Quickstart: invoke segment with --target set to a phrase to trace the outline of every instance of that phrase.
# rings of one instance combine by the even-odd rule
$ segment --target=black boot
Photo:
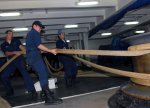
[[[43,100],[45,100],[45,94],[43,90],[40,92],[40,98]],[[54,92],[50,91],[50,94],[53,95],[54,95]]]
[[[45,104],[48,105],[54,105],[62,103],[63,101],[60,99],[55,98],[54,95],[51,94],[51,92],[48,87],[44,88],[43,87],[43,91],[45,95]]]
[[[45,95],[43,89],[40,93],[40,98],[43,100],[45,100]]]
[[[30,91],[29,92],[30,96],[31,94],[32,99],[37,99],[38,95],[35,89]]]

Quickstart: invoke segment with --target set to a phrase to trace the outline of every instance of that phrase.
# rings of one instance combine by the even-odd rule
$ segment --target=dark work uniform
[[[64,73],[65,71],[64,77],[66,81],[66,84],[69,86],[70,85],[75,81],[77,73],[77,66],[75,61],[72,57],[71,55],[63,54],[59,54],[58,57],[61,63],[63,64],[64,68]],[[58,40],[56,43],[56,47],[59,49],[69,49],[68,44],[67,42],[62,40]]]
[[[41,95],[44,100],[45,100],[45,104],[57,104],[62,103],[62,100],[60,99],[58,99],[54,97],[54,93],[53,93],[49,90],[48,83],[48,70],[43,60],[39,49],[38,48],[38,47],[41,43],[40,33],[35,30],[32,27],[32,30],[27,34],[26,41],[26,46],[27,60],[28,64],[32,67],[33,70],[35,70],[35,73],[36,71],[39,77],[40,84],[42,88],[42,93]]]
[[[8,65],[6,69],[2,72],[0,76],[3,84],[4,84],[6,92],[6,95],[10,95],[13,94],[13,89],[10,82],[9,78],[12,73],[17,69],[21,72],[23,78],[27,89],[29,92],[35,90],[33,83],[33,82],[26,69],[25,65],[25,61],[23,56],[21,55]],[[21,42],[19,40],[15,39],[13,39],[10,44],[7,42],[5,42],[1,44],[1,48],[4,53],[6,52],[21,51],[19,47],[21,44]],[[12,58],[12,56],[9,56],[8,59]]]
[[[28,63],[33,69],[34,70],[36,71],[39,77],[40,83],[42,88],[45,87],[49,86],[48,85],[48,71],[42,58],[40,50],[39,51],[38,47],[41,43],[40,32],[39,34],[36,30],[32,29],[27,35],[26,40],[26,45],[27,57],[27,61]]]

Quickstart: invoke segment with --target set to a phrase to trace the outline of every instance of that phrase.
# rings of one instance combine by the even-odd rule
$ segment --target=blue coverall
[[[32,79],[31,78],[29,75],[29,74],[26,69],[25,65],[25,61],[23,56],[21,55],[8,65],[6,69],[2,72],[0,76],[3,84],[4,84],[5,89],[6,91],[6,95],[12,95],[13,93],[13,89],[11,85],[10,80],[9,78],[12,73],[15,72],[16,68],[17,69],[20,71],[25,83],[26,89],[27,87],[28,92],[33,91],[35,90]],[[19,47],[21,44],[21,42],[17,39],[13,39],[9,45],[9,43],[5,41],[5,42],[1,44],[1,48],[4,53],[6,52],[21,51]],[[9,56],[8,59],[12,58],[12,56]]]
[[[27,34],[26,41],[26,45],[27,61],[28,63],[37,74],[38,74],[41,87],[43,88],[48,86],[48,69],[47,69],[41,55],[40,49],[39,51],[38,47],[41,43],[40,33],[35,30],[32,27],[32,30]]]
[[[77,79],[76,78],[77,70],[77,66],[75,61],[72,57],[71,55],[63,54],[59,54],[58,57],[61,63],[63,64],[64,68],[64,73],[65,71],[64,77],[66,81],[69,77],[70,78],[73,80]],[[61,49],[69,49],[68,44],[67,42],[60,39],[56,42],[56,48]]]

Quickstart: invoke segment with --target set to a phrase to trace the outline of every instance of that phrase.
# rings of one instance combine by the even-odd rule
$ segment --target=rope
[[[63,50],[65,49],[61,50],[63,49],[57,49],[57,53],[68,54],[81,54],[96,55],[100,55],[115,56],[139,56],[143,55],[148,54],[150,53],[150,50],[138,51],[114,51],[100,50],[72,50],[74,49],[68,50],[69,49],[65,50],[67,49]],[[13,57],[8,61],[0,68],[0,72],[1,72],[14,60],[18,57],[17,55]],[[25,55],[25,51],[23,51],[24,53]]]
[[[149,50],[150,49],[150,43],[140,44],[140,45],[134,45],[134,46],[131,46],[127,49],[131,51],[135,51],[135,50]],[[144,85],[144,86],[150,86],[150,80],[145,80],[145,79],[131,78],[131,80],[133,82],[141,85]],[[135,67],[136,65],[139,66],[137,64],[138,61],[137,61],[139,58],[136,57],[136,58],[133,59],[135,61],[136,64],[135,64]],[[145,71],[144,73],[146,73]],[[149,55],[146,55],[149,56]],[[143,57],[142,58],[143,58]],[[146,57],[147,58],[147,57]],[[140,59],[141,59],[141,58]],[[141,63],[142,64],[142,63]],[[140,70],[139,71],[140,71]],[[141,73],[141,72],[140,72]]]
[[[84,73],[78,72],[77,77],[109,77],[110,75],[105,75],[106,74],[96,73],[96,72],[87,72],[87,73],[84,72]],[[50,68],[50,65],[46,57],[44,57],[44,60],[48,69],[50,74],[53,76],[57,76],[57,77],[64,77],[64,73],[63,72],[58,72],[58,73],[52,73],[51,70],[50,70],[51,68]],[[61,68],[60,69],[56,69],[60,71],[61,70]],[[62,67],[63,68],[63,67]]]
[[[66,54],[77,54],[92,55],[97,55],[112,56],[139,56],[143,55],[148,54],[150,53],[150,50],[135,51],[116,51],[102,50],[81,50],[67,49],[57,49],[57,53]]]
[[[147,44],[143,44],[131,46],[127,49],[131,51],[136,50],[149,50],[150,48],[150,43],[145,43]]]
[[[0,98],[0,107],[3,108],[12,108],[10,104],[5,100],[1,97]]]
[[[9,59],[2,67],[1,65],[0,72],[1,72],[13,61],[18,57],[20,56],[18,55],[13,56],[11,59]],[[22,53],[22,54],[26,54],[25,48],[23,47],[21,47]]]
[[[121,77],[113,74],[104,73],[100,73],[92,71],[85,71],[87,72],[80,70],[79,70],[77,74],[77,77],[112,77],[110,76],[115,77]]]
[[[48,59],[47,61],[46,57],[44,57],[44,60],[49,71],[49,72],[52,76],[56,76],[59,77],[61,73],[60,72],[56,73],[52,73],[50,69]]]
[[[94,50],[67,50],[57,49],[57,53],[70,54],[81,54],[96,55],[105,55],[109,56],[107,55],[112,56],[139,56],[143,55],[148,54],[150,53],[150,50],[134,51],[110,51]],[[119,70],[115,69],[102,66],[95,64],[80,58],[76,57],[74,58],[79,59],[77,60],[81,61],[86,64],[88,64],[98,69],[103,70],[107,72],[113,73],[115,74],[122,75],[128,77],[138,78],[143,79],[150,79],[150,75],[149,74],[145,74],[133,72]],[[2,72],[2,70],[3,70],[14,60],[19,56],[15,56],[12,58],[0,68],[0,72]]]
[[[135,72],[127,71],[120,70],[107,67],[99,65],[96,64],[88,61],[75,56],[74,57],[74,58],[84,63],[85,64],[86,64],[98,69],[111,73],[123,76],[134,78],[144,79],[149,80],[150,78],[150,74],[139,73]]]
[[[50,64],[46,57],[44,57],[44,59],[47,64],[50,68],[51,69],[54,71],[58,72],[59,71],[63,69],[63,66],[57,69],[53,68]]]
[[[85,73],[84,71],[84,73],[78,72],[77,77],[108,77],[110,76],[106,75],[94,72],[89,72]],[[52,73],[50,69],[50,65],[46,57],[44,57],[44,60],[49,71],[50,75],[60,77],[64,77],[64,73],[62,71],[57,73]],[[59,69],[59,71],[60,71],[60,70]]]
[[[9,60],[2,66],[1,65],[0,72],[1,72],[14,60],[18,57],[20,56],[16,55],[14,56]]]

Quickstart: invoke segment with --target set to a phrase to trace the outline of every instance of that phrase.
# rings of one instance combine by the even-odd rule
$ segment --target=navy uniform
[[[69,87],[73,85],[73,83],[74,85],[76,81],[74,80],[76,80],[77,70],[77,66],[75,61],[71,55],[65,54],[59,54],[58,57],[61,63],[63,64],[64,68],[64,72],[65,74],[64,75],[66,86]],[[56,48],[61,49],[69,49],[68,44],[66,41],[67,40],[63,40],[59,38],[59,39],[56,43]]]
[[[21,54],[20,56],[10,63],[5,70],[1,73],[0,77],[1,77],[2,82],[4,85],[6,92],[6,96],[9,96],[14,94],[13,89],[11,85],[10,80],[9,78],[12,73],[17,69],[20,71],[24,80],[26,88],[27,88],[28,92],[34,92],[35,90],[33,83],[33,82],[26,69],[25,65],[25,61],[23,56]],[[1,48],[4,53],[8,52],[21,51],[19,47],[21,44],[21,42],[17,39],[13,39],[12,38],[11,43],[9,43],[5,41],[5,42],[1,44]],[[12,58],[12,56],[8,56],[8,59]]]
[[[40,44],[41,46],[41,40],[40,33],[36,30],[34,28],[35,26],[39,26],[41,29],[41,31],[44,27],[40,21],[36,21],[34,22],[33,22],[31,31],[27,34],[26,41],[26,47],[27,61],[28,63],[32,68],[36,73],[37,71],[37,73],[39,77],[40,84],[42,88],[42,90],[45,96],[45,103],[48,104],[55,104],[62,103],[62,100],[58,99],[55,98],[53,94],[49,89],[48,84],[48,69],[47,69],[45,64],[42,58],[40,50],[38,47]]]
[[[36,30],[32,29],[27,35],[26,40],[26,49],[27,59],[27,63],[32,67],[34,71],[36,71],[39,77],[40,83],[42,88],[43,87],[47,87],[48,85],[48,71],[46,67],[42,58],[40,50],[38,49],[38,45],[42,44],[41,43],[40,32],[39,34]]]

